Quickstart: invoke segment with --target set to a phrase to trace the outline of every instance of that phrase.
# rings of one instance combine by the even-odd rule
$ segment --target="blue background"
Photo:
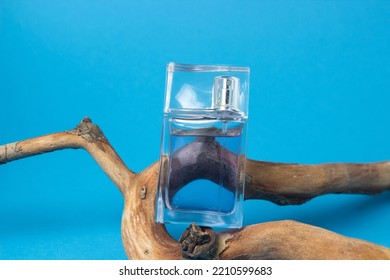
[[[158,160],[166,64],[171,61],[204,64],[231,64],[251,67],[251,88],[248,139],[248,157],[259,160],[306,163],[343,162],[365,162],[390,160],[389,131],[390,79],[390,2],[372,1],[174,1],[18,1],[0,0],[0,144],[73,128],[84,116],[88,116],[101,127],[112,144],[131,169],[138,172]],[[84,150],[66,150],[25,159],[0,166],[0,259],[126,259],[121,241],[120,228],[123,200],[120,193]],[[353,195],[329,195],[317,198],[301,206],[280,207],[265,201],[249,201],[245,203],[245,224],[285,219],[293,219],[326,228],[348,236],[364,239],[390,247],[390,192],[375,196]],[[170,226],[170,230],[176,237],[182,229]]]

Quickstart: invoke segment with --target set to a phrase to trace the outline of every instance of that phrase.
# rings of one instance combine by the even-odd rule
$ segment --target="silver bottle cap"
[[[214,100],[213,104],[215,109],[220,110],[228,110],[239,111],[239,78],[231,76],[218,76],[214,78],[213,95]]]

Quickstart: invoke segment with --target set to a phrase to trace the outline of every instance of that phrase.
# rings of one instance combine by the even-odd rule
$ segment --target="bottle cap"
[[[224,110],[239,111],[239,80],[237,77],[229,76],[218,76],[214,78],[213,94],[214,104],[214,108],[218,110]]]

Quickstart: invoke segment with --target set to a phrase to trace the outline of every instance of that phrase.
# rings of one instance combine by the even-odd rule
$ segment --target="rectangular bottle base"
[[[228,214],[219,213],[211,212],[199,212],[183,211],[173,210],[163,206],[162,204],[157,203],[156,215],[155,220],[158,223],[183,224],[188,224],[195,223],[200,226],[205,226],[221,228],[241,228],[243,223],[242,207],[237,206],[234,211]]]

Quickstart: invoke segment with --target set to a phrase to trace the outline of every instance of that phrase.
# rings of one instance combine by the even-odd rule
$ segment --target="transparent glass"
[[[155,220],[160,223],[190,223],[194,222],[199,225],[216,227],[237,228],[242,227],[243,213],[243,197],[245,181],[246,131],[248,111],[249,81],[249,68],[243,67],[205,65],[193,65],[169,63],[167,67],[167,76],[159,175]]]

